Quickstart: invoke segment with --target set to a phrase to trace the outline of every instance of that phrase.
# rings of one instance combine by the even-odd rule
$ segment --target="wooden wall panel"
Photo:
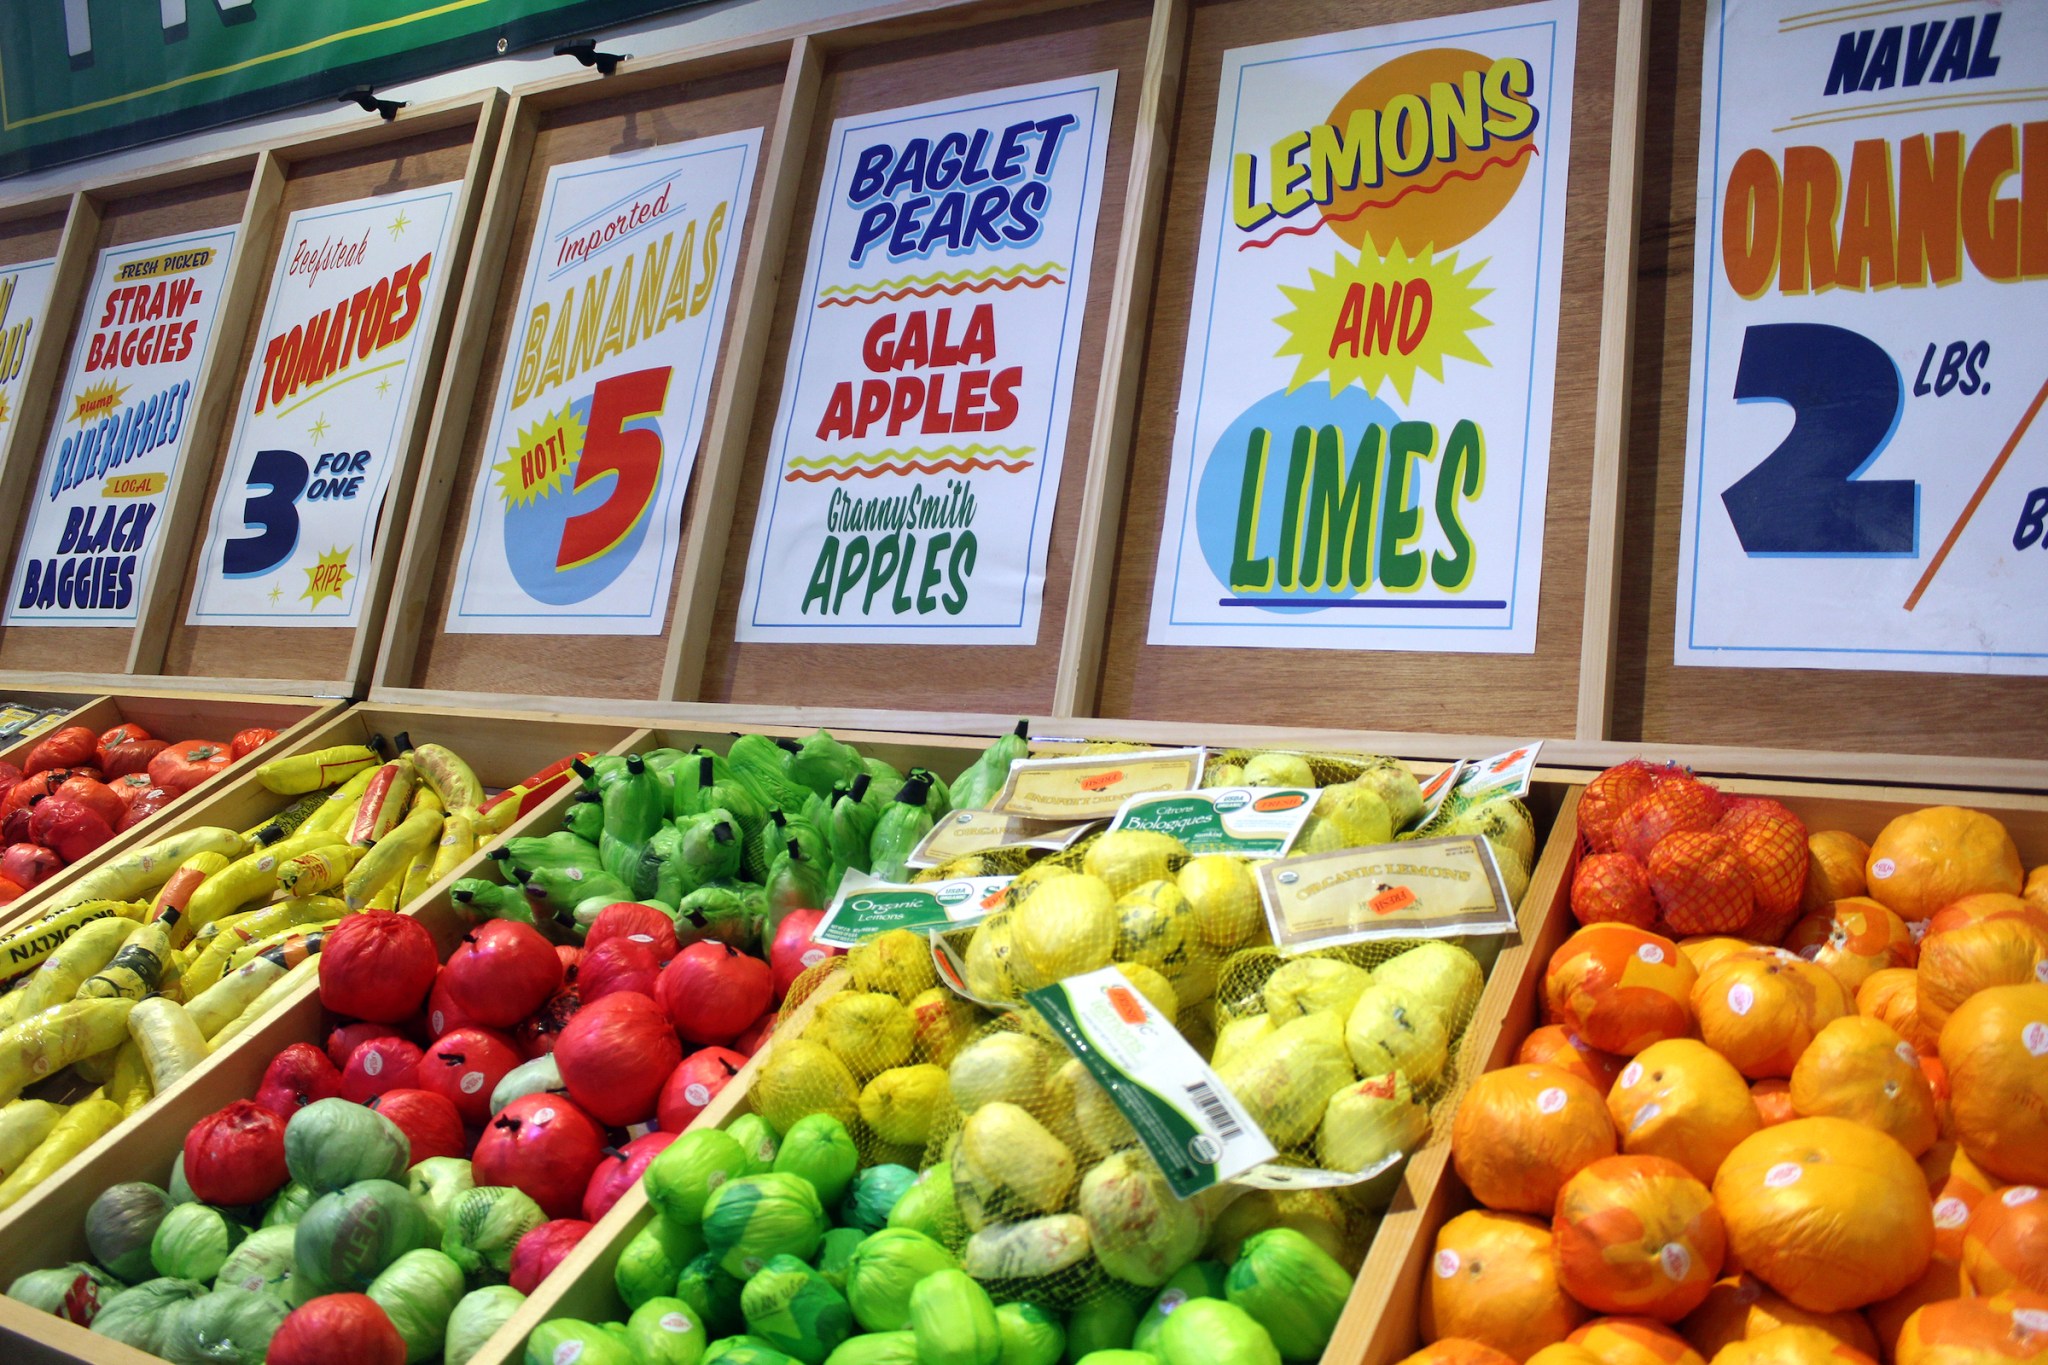
[[[828,68],[807,152],[802,209],[792,221],[762,382],[732,512],[734,531],[708,639],[701,696],[708,701],[1033,712],[1050,709],[1068,600],[1128,171],[1152,8],[1145,0],[1112,0],[1067,10],[911,37],[837,54]],[[736,643],[734,637],[752,532],[783,384],[785,357],[795,321],[831,124],[838,117],[1114,68],[1118,72],[1089,286],[1036,645],[974,648],[915,646]]]
[[[634,87],[614,95],[598,83],[578,88],[577,96],[557,96],[553,107],[525,115],[537,118],[529,170],[508,205],[514,216],[501,279],[486,328],[476,329],[482,348],[466,429],[459,436],[453,470],[438,472],[448,479],[445,510],[431,525],[415,526],[422,572],[421,607],[402,620],[418,624],[412,667],[378,680],[385,686],[504,694],[525,693],[651,699],[658,695],[668,648],[663,636],[455,635],[442,633],[471,497],[485,465],[490,411],[501,379],[507,340],[550,166],[756,127],[763,130],[763,157],[769,151],[787,52],[779,45],[761,51],[758,63],[739,70]],[[747,232],[737,269],[743,272],[752,247],[760,183],[758,163]],[[681,509],[684,525],[705,465],[700,457]],[[731,337],[730,315],[712,392],[720,382]],[[666,621],[676,619],[673,596]]]
[[[1146,646],[1145,641],[1165,500],[1223,53],[1232,48],[1377,24],[1493,8],[1470,0],[1390,0],[1367,9],[1339,0],[1208,0],[1194,7],[1162,232],[1163,237],[1107,625],[1096,715],[1166,720],[1297,724],[1432,732],[1570,734],[1573,728],[1583,605],[1594,398],[1590,377],[1597,367],[1617,7],[1614,0],[1581,0],[1560,325],[1537,649],[1531,656]],[[1273,694],[1271,708],[1246,699]]]
[[[300,161],[290,166],[273,228],[262,241],[237,246],[260,254],[263,263],[250,316],[263,317],[286,222],[292,213],[329,204],[462,181],[479,127],[472,121]],[[190,626],[185,623],[196,583],[189,564],[180,589],[170,598],[162,673],[188,677],[256,677],[345,680],[348,675],[356,628],[305,629],[268,626]],[[192,528],[195,551],[208,529],[234,430],[233,410],[205,456],[205,488],[199,520]],[[266,340],[251,326],[237,349],[230,392],[237,408],[255,350]],[[441,282],[444,310],[453,306],[467,247],[457,226]],[[402,525],[411,482],[394,475],[386,501],[398,503],[396,520],[388,507],[380,521],[379,554],[386,551],[382,541]],[[431,403],[441,362],[437,347],[425,350],[424,402]]]
[[[55,206],[46,211],[0,223],[0,264],[9,266],[29,261],[47,259],[55,255],[67,215],[61,199]],[[49,325],[46,321],[38,327]]]
[[[2048,760],[2048,685],[2038,678],[1800,669],[1680,668],[1674,665],[1676,594],[1688,416],[1704,7],[1689,0],[1657,0],[1652,11],[1648,127],[1644,156],[1634,388],[1612,738],[1646,743],[1733,744],[1814,749]]]
[[[84,265],[88,272],[96,268],[98,252],[159,236],[235,225],[241,221],[251,185],[251,160],[239,157],[223,164],[218,174],[147,192],[102,201],[92,257]],[[0,668],[19,671],[113,674],[125,670],[133,629],[108,627],[0,628]],[[54,347],[63,359],[56,371],[62,383],[80,317],[52,318],[42,344]],[[32,450],[24,453],[29,479],[38,468],[52,424],[62,423],[67,415],[53,407]],[[9,584],[19,545],[19,526],[6,539],[0,561]],[[236,259],[248,244],[236,242]]]

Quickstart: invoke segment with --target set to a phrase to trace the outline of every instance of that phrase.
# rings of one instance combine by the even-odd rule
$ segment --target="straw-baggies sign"
[[[1116,76],[1107,72],[837,120],[832,131],[800,304],[753,537],[736,636],[740,641],[1025,644],[1036,642],[1048,544],[1065,448]]]
[[[1523,652],[1534,650],[1546,494],[1576,37],[1576,0],[1552,1],[1244,48],[1225,53],[1148,640],[1155,644]]]
[[[474,488],[445,629],[451,633],[652,635],[664,627],[681,531],[681,508],[700,442],[758,155],[759,129],[551,167],[478,477]]]
[[[236,419],[235,431],[202,551],[187,623],[197,625],[355,626],[361,617],[361,578],[391,476],[399,459],[400,426],[423,386],[430,318],[448,281],[448,242],[458,185],[446,185],[301,211],[287,222]]]
[[[160,517],[188,446],[196,381],[217,314],[237,231],[226,227],[106,249],[95,265],[41,467],[28,493],[27,524],[5,612],[9,626],[131,626],[164,533]]]
[[[1864,15],[1746,0],[1717,0],[1707,9],[1691,387],[1675,640],[1677,664],[2048,674],[2048,432],[2048,348],[2042,344],[2048,274],[2048,4],[1969,0]]]

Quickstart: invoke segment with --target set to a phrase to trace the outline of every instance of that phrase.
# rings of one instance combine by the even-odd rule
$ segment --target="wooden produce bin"
[[[25,1272],[89,1258],[82,1221],[93,1200],[111,1184],[139,1180],[164,1185],[193,1123],[233,1101],[252,1097],[271,1058],[296,1041],[323,1045],[327,1030],[315,983],[309,982],[263,1022],[250,1028],[73,1160],[66,1170],[0,1215],[0,1289]],[[499,712],[487,715],[419,707],[365,705],[337,716],[294,748],[314,748],[409,732],[415,740],[445,743],[469,760],[488,789],[501,787],[576,749],[627,754],[668,744],[687,749],[699,744],[724,746],[728,734],[676,728],[648,731],[590,718]],[[88,1360],[113,1365],[144,1365],[157,1359],[0,1295],[0,1361],[19,1362]],[[576,794],[573,784],[556,793],[498,837],[486,841],[474,857],[403,910],[432,929],[444,960],[475,921],[453,904],[448,887],[462,876],[500,881],[497,863],[485,851],[515,833],[551,831]],[[899,766],[926,766],[954,776],[980,751],[978,741],[847,732],[839,737]],[[289,803],[250,779],[194,810],[189,823],[246,826]],[[625,1203],[644,1213],[646,1200],[637,1184]],[[737,1100],[744,1090],[737,1082],[726,1091]],[[601,1277],[609,1293],[611,1260]],[[786,727],[765,732],[796,735]]]
[[[1431,1138],[1409,1161],[1394,1200],[1374,1236],[1354,1288],[1322,1360],[1325,1365],[1354,1365],[1384,1316],[1389,1267],[1403,1264],[1422,1212],[1438,1204],[1447,1169],[1450,1118],[1470,1077],[1487,1068],[1481,1063],[1500,1047],[1533,960],[1538,974],[1567,921],[1568,874],[1577,857],[1576,808],[1580,789],[1571,775],[1542,769],[1526,800],[1543,842],[1518,914],[1518,932],[1501,948],[1461,1045],[1453,1085],[1437,1105]],[[624,1247],[653,1214],[642,1185],[636,1184],[475,1356],[473,1365],[520,1365],[528,1337],[541,1322],[566,1317],[595,1322],[622,1321],[627,1314],[614,1286],[613,1270]],[[751,1109],[747,1097],[758,1069],[774,1045],[772,1039],[720,1092],[692,1126],[723,1127]],[[950,770],[926,746],[967,754],[977,741],[931,736],[908,752],[943,775]],[[796,1037],[819,1003],[843,984],[843,977],[829,978],[777,1032]],[[866,736],[839,734],[867,754]],[[1429,776],[1435,765],[1417,764],[1418,775]],[[1528,1026],[1523,1020],[1514,1036],[1517,1043]],[[873,751],[897,761],[887,748]]]
[[[1444,1223],[1476,1203],[1449,1163],[1449,1122],[1445,1115],[1427,1147],[1411,1162],[1409,1188],[1389,1218],[1359,1277],[1362,1290],[1370,1290],[1373,1308],[1354,1324],[1350,1312],[1338,1332],[1347,1349],[1346,1365],[1392,1365],[1421,1347],[1419,1299],[1437,1235]],[[1813,831],[1841,828],[1870,841],[1893,817],[1931,805],[1958,804],[1989,813],[2004,822],[2028,868],[2048,862],[2048,797],[1884,787],[1734,780],[1714,784],[1728,793],[1767,796],[1785,804]],[[1558,877],[1547,885],[1551,903],[1539,916],[1524,905],[1525,943],[1503,954],[1460,1053],[1461,1075],[1468,1078],[1511,1063],[1524,1039],[1541,1023],[1542,983],[1550,957],[1578,927],[1568,908],[1570,882],[1580,854],[1575,837],[1564,850]],[[1415,1180],[1425,1161],[1424,1184]]]
[[[0,910],[0,930],[62,902],[68,887],[85,873],[129,851],[196,824],[219,823],[199,817],[201,812],[212,808],[216,799],[245,784],[255,786],[249,774],[261,763],[290,751],[340,716],[340,703],[262,695],[240,695],[166,690],[98,695],[85,702],[60,724],[86,726],[98,733],[126,722],[140,725],[155,737],[173,743],[193,739],[229,741],[236,732],[253,726],[277,730],[278,737],[200,784],[81,859],[38,884]],[[0,749],[0,759],[20,764],[42,735]],[[246,828],[254,819],[234,827]]]
[[[111,1184],[136,1179],[163,1185],[193,1123],[234,1100],[252,1097],[265,1068],[278,1051],[295,1042],[324,1043],[323,1017],[315,983],[310,982],[267,1019],[242,1033],[75,1158],[63,1171],[0,1215],[0,1287],[27,1271],[87,1258],[83,1217],[95,1197]],[[270,756],[410,733],[415,740],[445,743],[469,761],[488,790],[501,789],[571,752],[630,752],[650,745],[633,726],[583,717],[535,714],[454,712],[429,708],[361,706],[333,716],[287,750],[273,749]],[[0,1360],[152,1361],[152,1357],[0,1296]],[[247,776],[188,810],[171,832],[207,823],[245,829],[290,803]],[[471,922],[452,905],[445,888],[460,876],[496,876],[496,864],[482,850],[404,909],[432,929],[444,958]],[[506,835],[551,826],[572,796],[567,789],[511,826]]]

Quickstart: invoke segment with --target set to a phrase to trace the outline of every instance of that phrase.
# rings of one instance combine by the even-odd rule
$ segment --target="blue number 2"
[[[1917,548],[1918,485],[1912,480],[1859,480],[1856,476],[1880,454],[1895,429],[1903,401],[1903,381],[1889,353],[1868,338],[1848,329],[1822,324],[1788,323],[1752,325],[1745,333],[1734,390],[1737,401],[1772,400],[1792,406],[1793,428],[1774,451],[1721,494],[1744,551],[1751,556],[1796,555],[1845,557],[1914,555]]]
[[[309,467],[300,455],[286,450],[267,449],[257,452],[248,477],[249,488],[264,487],[263,494],[252,493],[245,500],[241,518],[246,526],[257,529],[257,535],[227,540],[223,552],[223,571],[226,577],[238,578],[264,574],[285,561],[295,549],[300,527],[294,502],[308,485]]]

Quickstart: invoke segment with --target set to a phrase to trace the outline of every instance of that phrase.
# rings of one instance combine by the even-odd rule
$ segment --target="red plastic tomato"
[[[188,1133],[183,1146],[185,1180],[199,1201],[220,1206],[252,1205],[270,1197],[289,1180],[284,1147],[285,1121],[269,1109],[253,1101],[236,1101],[199,1121]]]
[[[646,1134],[629,1142],[619,1149],[607,1149],[603,1160],[593,1172],[584,1193],[582,1210],[584,1218],[593,1223],[601,1220],[612,1207],[641,1177],[645,1169],[660,1152],[677,1139],[678,1133],[661,1131]]]
[[[69,726],[58,729],[45,737],[30,751],[22,771],[27,776],[54,769],[92,765],[96,760],[98,736],[85,726]]]
[[[265,1358],[266,1365],[406,1365],[406,1344],[382,1307],[365,1294],[345,1293],[318,1296],[293,1309],[271,1338]]]
[[[54,852],[37,844],[24,841],[8,845],[0,855],[0,874],[24,889],[33,887],[62,868],[64,863]]]
[[[138,771],[109,777],[106,784],[122,801],[124,818],[135,800],[145,793],[154,789],[154,785],[145,772]]]
[[[584,951],[594,950],[613,938],[627,938],[644,944],[654,951],[658,961],[664,964],[680,951],[673,922],[667,914],[655,907],[636,902],[621,902],[608,907],[598,914],[587,932],[584,942]]]
[[[563,966],[552,945],[533,927],[516,921],[493,920],[468,933],[443,970],[452,999],[471,1019],[493,1028],[510,1028],[535,1011],[563,984]]]
[[[19,811],[28,811],[55,792],[71,774],[69,769],[52,769],[24,777],[9,788],[4,799],[0,799],[0,816],[7,816]]]
[[[52,796],[74,800],[94,811],[111,829],[126,815],[127,802],[104,783],[82,775],[72,775],[60,785]]]
[[[150,741],[155,738],[145,727],[133,722],[124,722],[99,733],[96,743],[98,751],[103,755],[105,751],[122,744],[139,741]]]
[[[604,1135],[596,1123],[571,1101],[561,1096],[543,1093],[517,1098],[490,1120],[476,1146],[472,1161],[473,1179],[478,1186],[513,1186],[525,1192],[552,1218],[570,1218],[577,1213],[592,1171],[603,1161]]]
[[[490,1098],[499,1081],[524,1059],[511,1041],[502,1035],[484,1028],[472,1026],[446,1032],[425,1051],[420,1067],[420,1086],[448,1098],[470,1127],[482,1126],[491,1115]]]
[[[311,1044],[302,1042],[289,1045],[274,1058],[264,1072],[255,1101],[287,1121],[301,1108],[318,1100],[341,1096],[343,1078],[325,1052]]]
[[[341,1077],[341,1096],[355,1103],[366,1105],[389,1090],[417,1088],[419,1084],[419,1070],[423,1056],[421,1049],[407,1039],[393,1035],[369,1040],[359,1045],[351,1055]]]
[[[115,830],[96,810],[68,796],[54,795],[35,805],[30,818],[28,839],[51,849],[68,864],[78,861],[114,837]]]
[[[555,1268],[591,1230],[592,1224],[579,1219],[557,1218],[527,1232],[515,1246],[509,1265],[509,1284],[523,1294],[531,1295]]]
[[[324,1006],[342,1016],[388,1024],[404,1020],[420,1008],[435,980],[439,962],[431,933],[418,921],[391,911],[369,911],[345,917],[326,937],[319,964],[320,997]]]
[[[232,758],[239,759],[277,737],[277,732],[272,729],[257,727],[250,727],[237,732],[230,741],[230,751]]]
[[[773,994],[773,977],[769,964],[720,942],[705,939],[685,949],[663,969],[658,986],[659,999],[682,1038],[695,1043],[724,1043],[740,1035],[770,1007]]]
[[[553,1053],[569,1096],[591,1116],[609,1125],[624,1126],[652,1118],[663,1081],[682,1059],[682,1048],[664,1010],[646,995],[619,991],[582,1007],[563,1029]]]
[[[155,783],[178,795],[190,790],[221,771],[233,761],[228,747],[211,740],[186,740],[173,743],[150,760],[147,771]]]
[[[127,812],[120,824],[119,829],[125,831],[153,815],[176,799],[178,794],[160,786],[152,785],[128,802]]]
[[[109,778],[133,774],[146,776],[149,763],[168,747],[163,741],[142,738],[99,750],[99,765]]]
[[[452,1103],[438,1093],[416,1088],[392,1088],[377,1096],[368,1105],[394,1123],[409,1138],[411,1164],[436,1156],[463,1158],[468,1151],[461,1115]]]

